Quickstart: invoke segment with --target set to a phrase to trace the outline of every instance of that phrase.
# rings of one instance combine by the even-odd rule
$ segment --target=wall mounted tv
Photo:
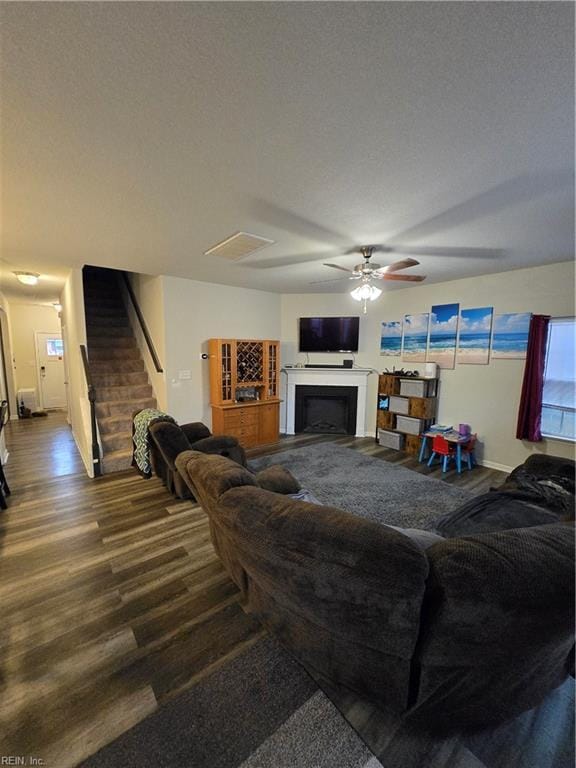
[[[354,317],[302,317],[299,321],[299,352],[357,352],[359,339],[359,316]]]

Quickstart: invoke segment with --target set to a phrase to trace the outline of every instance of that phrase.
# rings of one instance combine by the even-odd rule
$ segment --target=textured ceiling
[[[368,3],[46,3],[2,3],[2,257],[11,267],[42,272],[90,263],[285,292],[344,291],[349,283],[309,284],[340,275],[322,266],[323,259],[350,267],[359,260],[343,253],[354,243],[385,243],[413,250],[429,283],[574,258],[573,187],[574,96],[573,83],[573,5],[569,3],[398,2]],[[203,256],[206,249],[241,229],[277,241],[240,264]],[[378,262],[393,261],[393,254],[381,254]]]

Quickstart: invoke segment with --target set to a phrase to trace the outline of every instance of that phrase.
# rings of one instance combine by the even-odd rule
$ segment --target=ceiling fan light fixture
[[[37,285],[40,275],[37,273],[22,271],[16,271],[12,274],[14,274],[19,282],[25,285],[32,286]]]
[[[375,286],[365,283],[364,283],[353,290],[352,290],[350,294],[352,298],[358,301],[366,301],[368,300],[373,301],[379,298],[383,291]]]

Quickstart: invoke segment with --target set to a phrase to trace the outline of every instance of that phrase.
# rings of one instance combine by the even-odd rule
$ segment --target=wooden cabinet
[[[234,435],[245,448],[277,442],[279,435],[279,342],[275,340],[241,339],[211,339],[209,343],[210,365],[210,391],[212,411],[212,430],[214,434]]]
[[[418,455],[420,446],[420,434],[432,424],[436,415],[438,380],[415,377],[405,378],[382,373],[379,377],[377,423],[377,441],[388,447],[396,447],[412,455]]]

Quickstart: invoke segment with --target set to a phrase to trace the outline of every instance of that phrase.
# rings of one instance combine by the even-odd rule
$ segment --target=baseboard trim
[[[484,459],[481,461],[476,462],[482,466],[504,472],[508,474],[513,471],[514,467],[490,461]]]

